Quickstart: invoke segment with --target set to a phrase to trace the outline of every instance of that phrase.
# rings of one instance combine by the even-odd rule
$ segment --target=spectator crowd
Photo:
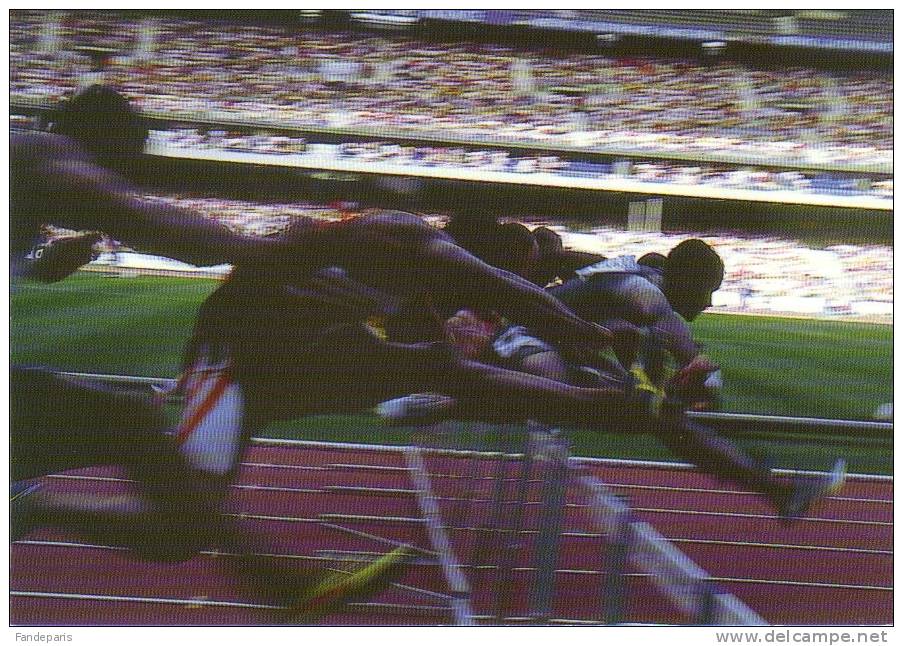
[[[700,62],[659,58],[613,58],[600,55],[548,53],[472,43],[426,43],[399,36],[331,33],[163,18],[140,20],[106,12],[13,11],[10,17],[11,97],[55,100],[73,91],[91,71],[91,62],[77,48],[101,45],[115,49],[105,77],[144,109],[176,113],[220,113],[295,125],[382,129],[486,140],[503,140],[594,149],[689,153],[707,159],[730,158],[828,165],[890,165],[892,161],[893,77],[888,73],[832,73],[788,66],[777,69],[757,69],[730,62]]]

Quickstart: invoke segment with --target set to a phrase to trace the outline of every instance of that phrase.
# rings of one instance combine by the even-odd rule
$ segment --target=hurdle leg
[[[535,548],[536,573],[531,598],[531,608],[530,615],[533,621],[539,623],[546,623],[552,614],[552,603],[565,506],[565,494],[567,490],[569,446],[563,438],[549,438],[547,475],[543,482],[541,522]]]
[[[512,610],[511,591],[514,587],[513,576],[513,569],[517,554],[521,551],[524,509],[527,502],[527,496],[533,469],[534,452],[533,433],[527,431],[523,446],[523,453],[520,463],[520,474],[518,478],[516,497],[514,501],[514,509],[510,515],[511,521],[503,533],[502,541],[501,560],[499,566],[496,591],[496,600],[495,615],[501,620],[508,616]]]
[[[609,537],[604,549],[604,558],[605,570],[602,593],[603,605],[603,620],[605,624],[614,625],[621,623],[625,617],[628,593],[627,588],[626,570],[629,558],[630,542],[630,525],[632,521],[630,508],[625,505],[618,513],[614,521],[614,530]]]

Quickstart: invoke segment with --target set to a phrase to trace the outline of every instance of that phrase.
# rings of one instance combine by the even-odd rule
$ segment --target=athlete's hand
[[[720,372],[720,366],[705,355],[700,354],[678,372],[670,381],[668,389],[686,403],[691,410],[707,410],[717,407],[722,382]]]
[[[628,366],[633,364],[637,356],[643,337],[643,331],[638,327],[622,319],[612,319],[605,322],[606,328],[612,332],[612,346],[617,356],[623,365]]]
[[[29,268],[29,276],[45,282],[53,282],[63,279],[82,266],[92,261],[96,257],[93,246],[103,238],[100,233],[93,232],[55,240],[40,249],[40,255],[33,260]]]

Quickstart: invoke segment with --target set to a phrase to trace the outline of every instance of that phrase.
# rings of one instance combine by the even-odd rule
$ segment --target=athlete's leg
[[[303,362],[318,345],[316,332],[330,316],[349,316],[345,301],[332,303],[321,300],[324,294],[338,296],[331,283],[328,290],[313,289],[309,294],[274,285],[261,277],[244,273],[219,288],[202,306],[186,356],[183,383],[184,400],[182,417],[175,435],[183,454],[195,470],[229,482],[233,480],[251,435],[273,420],[299,416],[311,411],[305,378],[316,385],[320,381],[316,363]],[[230,554],[223,562],[244,590],[262,603],[282,607],[294,614],[304,614],[312,606],[323,608],[347,601],[350,595],[359,595],[368,584],[382,579],[401,556],[398,552],[386,556],[369,567],[339,577],[321,567],[306,566],[295,560],[272,557],[277,552],[268,536],[244,524],[243,520],[220,513],[210,513],[208,525],[213,528],[209,543]],[[344,372],[345,382],[353,378]],[[359,309],[353,300],[351,309]]]
[[[736,483],[750,490],[761,493],[777,503],[782,502],[792,489],[792,484],[775,476],[768,468],[741,449],[738,445],[701,424],[694,422],[680,412],[669,414],[666,410],[656,427],[658,438],[677,455],[691,462],[703,470],[724,480]]]
[[[790,519],[802,515],[814,501],[839,489],[845,480],[845,462],[839,459],[832,472],[820,476],[798,479],[789,479],[777,476],[773,471],[754,459],[739,446],[708,428],[689,419],[680,410],[669,413],[667,404],[657,427],[659,438],[676,454],[690,461],[703,470],[720,478],[766,496],[783,517]]]
[[[151,558],[183,558],[185,550],[183,537],[197,534],[183,525],[197,518],[205,500],[192,480],[193,474],[170,437],[164,434],[164,422],[160,413],[148,401],[100,387],[87,387],[42,370],[16,369],[12,372],[11,405],[11,474],[14,479],[28,479],[55,472],[96,465],[118,465],[124,467],[128,478],[136,482],[137,492],[116,497],[63,494],[40,490],[29,497],[27,506],[19,505],[16,509],[29,518],[16,523],[18,538],[36,525],[61,526],[107,543],[131,547]]]
[[[147,401],[103,387],[82,385],[42,369],[14,368],[11,373],[10,408],[11,478],[15,480],[32,478],[51,473],[101,464],[122,464],[137,471],[147,466],[148,456],[166,452],[167,442],[160,432],[164,429],[163,417]]]
[[[674,453],[694,464],[702,470],[723,480],[737,484],[751,491],[761,493],[781,509],[794,491],[794,484],[776,476],[770,469],[750,455],[734,442],[707,427],[688,418],[684,411],[684,404],[672,399],[673,393],[663,406],[661,414],[652,428],[661,441]],[[668,354],[660,338],[648,331],[641,345],[641,354],[631,373],[637,379],[637,386],[665,383],[667,379]]]

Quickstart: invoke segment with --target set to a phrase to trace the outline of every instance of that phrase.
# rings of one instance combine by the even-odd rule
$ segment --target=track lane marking
[[[685,487],[666,485],[651,485],[631,483],[619,483],[606,480],[606,484],[613,488],[673,492],[682,492],[762,498],[755,492],[697,487]],[[99,476],[68,474],[48,474],[46,478],[65,480],[89,480],[130,483],[136,483],[136,480],[113,476]],[[344,485],[324,485],[322,489],[309,491],[380,491],[404,493],[413,493],[413,490],[397,488],[369,488],[364,486]],[[824,500],[843,502],[868,503],[893,505],[894,499],[874,498],[863,498],[840,496],[828,496]],[[327,471],[332,470],[327,468],[259,463],[242,463],[242,466],[249,466],[271,468],[282,468]],[[456,474],[444,474],[430,473],[431,479],[444,480],[458,479],[477,480],[495,480],[488,476],[471,476]],[[267,485],[239,484],[229,485],[240,488],[267,487]],[[393,468],[391,469],[407,472],[406,468]],[[343,465],[358,467],[362,465]],[[537,479],[528,482],[537,483]],[[447,500],[456,500],[454,497]]]

